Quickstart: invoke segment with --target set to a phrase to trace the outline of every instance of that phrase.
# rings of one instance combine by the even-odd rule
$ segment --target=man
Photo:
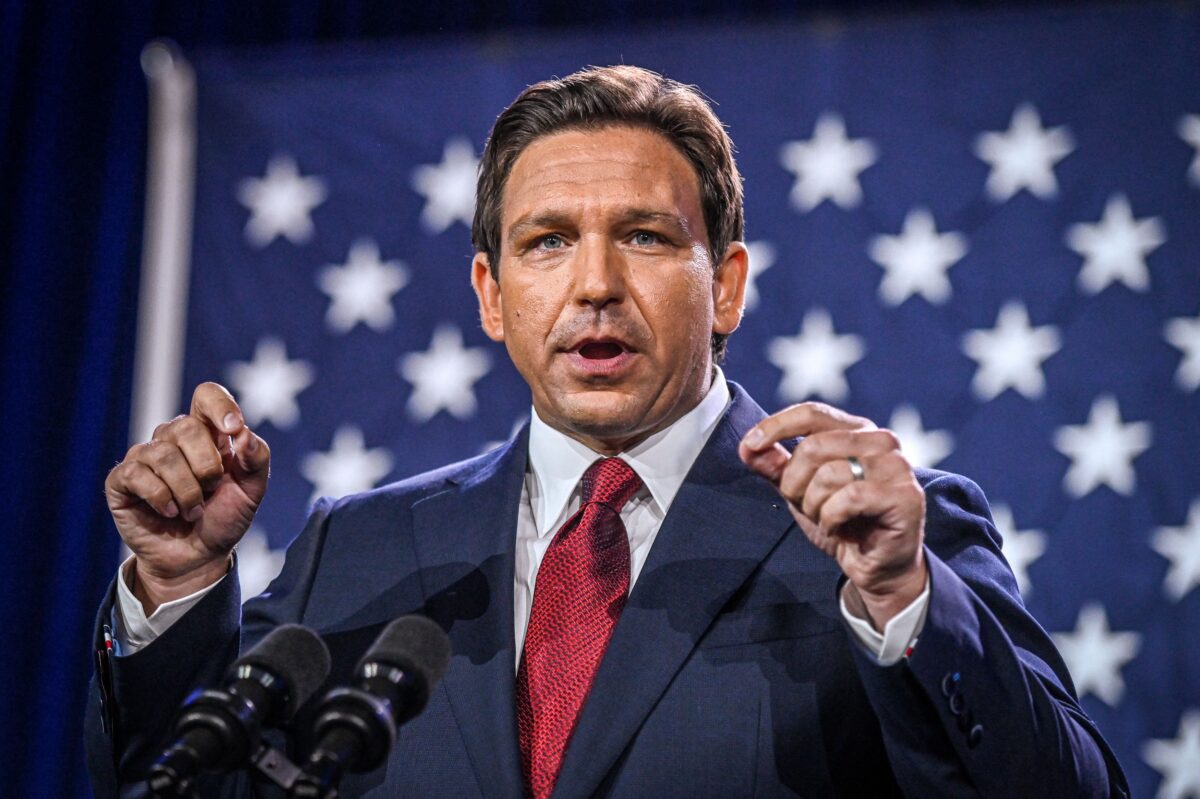
[[[380,626],[402,613],[424,612],[448,630],[456,654],[425,712],[405,727],[386,768],[344,782],[345,793],[426,796],[1121,796],[1129,793],[1119,766],[1077,701],[1063,663],[1045,633],[1024,611],[979,489],[962,477],[910,468],[893,434],[836,409],[810,402],[768,416],[715,365],[741,317],[747,271],[740,183],[725,130],[696,91],[636,67],[589,70],[529,88],[498,118],[484,154],[478,186],[472,277],[485,333],[503,343],[532,391],[532,423],[494,453],[337,502],[320,501],[268,594],[246,605],[242,646],[284,621],[306,623],[326,637],[341,681]],[[137,783],[162,745],[173,711],[191,686],[215,679],[239,651],[238,596],[230,551],[249,525],[266,489],[269,452],[224,388],[206,383],[195,390],[190,413],[164,424],[110,473],[105,490],[118,528],[132,552],[99,616],[116,624],[118,646],[108,703],[115,733],[103,733],[98,702],[90,704],[90,761],[98,794]],[[249,791],[244,777],[229,777],[222,790]]]

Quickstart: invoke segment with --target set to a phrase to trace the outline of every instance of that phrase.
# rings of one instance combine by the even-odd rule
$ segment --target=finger
[[[778,485],[781,477],[791,457],[790,453],[780,444],[774,444],[773,446],[761,451],[756,451],[743,447],[739,448],[739,455],[749,468],[774,484]]]
[[[243,429],[245,422],[240,408],[230,392],[222,386],[212,381],[199,384],[193,394],[190,411],[190,415],[198,418],[208,424],[214,429],[228,435],[235,435]]]
[[[222,454],[214,441],[213,432],[207,425],[196,417],[185,415],[155,429],[154,439],[175,444],[183,454],[193,474],[204,489],[211,490],[224,473]],[[228,436],[218,434],[217,442],[227,441]]]
[[[166,484],[180,510],[182,517],[188,521],[196,521],[202,513],[204,496],[202,489],[186,458],[178,446],[171,442],[159,440],[152,441],[135,448],[137,461],[146,465]]]
[[[923,513],[924,494],[914,478],[909,480],[895,480],[888,482],[862,481],[852,481],[833,494],[822,506],[820,526],[835,535],[843,536],[852,535],[858,526],[856,522],[884,517],[899,511],[914,515],[918,519]]]
[[[140,502],[144,502],[165,518],[176,518],[180,513],[168,486],[146,465],[137,461],[125,461],[111,471],[106,482],[106,492],[110,509],[117,510]]]
[[[852,455],[861,459],[898,450],[899,442],[894,434],[885,430],[851,431],[837,430],[813,434],[805,437],[797,446],[779,484],[780,492],[791,501],[799,505],[809,489],[809,485],[818,470],[831,461],[845,462]]]
[[[231,452],[241,473],[248,476],[252,475],[265,474],[269,467],[270,459],[270,450],[265,440],[260,437],[244,425],[238,434],[229,438]]]
[[[818,468],[807,485],[800,507],[805,515],[819,522],[824,519],[823,506],[838,491],[855,480],[848,457],[827,461]],[[878,455],[856,455],[865,474],[862,479],[880,482],[889,482],[902,477],[909,467],[906,461],[896,452],[886,452]]]
[[[779,441],[834,430],[861,430],[872,429],[876,426],[869,420],[819,402],[806,402],[785,409],[764,419],[749,430],[741,442],[743,446],[752,451],[760,451]]]

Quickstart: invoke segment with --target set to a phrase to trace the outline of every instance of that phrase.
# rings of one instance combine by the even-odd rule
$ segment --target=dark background
[[[527,29],[632,28],[642,33],[684,22],[734,22],[906,15],[937,9],[1050,5],[1046,3],[850,2],[637,2],[633,0],[590,0],[578,3],[522,2],[278,2],[0,2],[0,352],[0,432],[3,547],[0,551],[0,792],[7,796],[87,796],[81,729],[90,658],[91,615],[118,563],[118,539],[99,498],[105,474],[126,450],[145,180],[146,90],[138,59],[145,43],[160,37],[172,38],[187,52],[197,48],[300,44]]]

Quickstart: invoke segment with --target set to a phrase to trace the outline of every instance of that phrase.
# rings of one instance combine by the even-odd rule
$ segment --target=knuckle
[[[830,410],[829,406],[824,403],[817,401],[807,401],[795,406],[797,410],[797,414],[803,422],[809,423],[819,416],[827,414]]]
[[[898,435],[889,429],[879,429],[874,431],[874,435],[879,438],[882,444],[886,449],[899,451],[901,447],[901,443]]]
[[[110,469],[106,476],[104,483],[104,487],[106,491],[110,491],[115,490],[119,482],[121,481],[122,469],[126,466],[126,462],[120,462]]]
[[[195,462],[193,466],[193,470],[197,477],[201,479],[212,479],[218,477],[223,474],[223,467],[220,459],[215,450],[206,450],[195,455]]]
[[[160,424],[155,427],[152,436],[152,440],[158,441],[165,440],[169,440],[177,436],[180,428],[188,417],[185,415],[180,415]]]
[[[795,449],[795,453],[800,455],[805,458],[810,459],[818,458],[821,454],[823,449],[820,436],[813,434],[804,437],[800,440]]]
[[[912,468],[911,464],[900,448],[896,448],[890,450],[881,456],[881,463],[890,469],[900,473],[909,473],[911,476]],[[915,478],[911,481],[915,484]]]
[[[156,469],[175,469],[182,465],[186,465],[186,461],[179,449],[174,443],[163,441],[156,441],[147,446],[147,456],[144,460]]]
[[[813,484],[824,487],[831,486],[838,482],[836,472],[836,468],[833,462],[826,462],[817,469],[812,480]]]
[[[780,479],[778,491],[786,498],[791,501],[799,501],[802,497],[802,486],[799,475],[792,469],[786,469]]]
[[[164,484],[159,484],[148,490],[144,498],[153,505],[160,508],[165,508],[173,499],[171,491]]]
[[[872,432],[879,429],[875,422],[868,418],[844,412],[848,421],[856,425],[860,431],[867,432]]]
[[[180,437],[194,437],[200,435],[206,435],[206,429],[203,423],[192,415],[181,415],[172,421],[177,433]]]
[[[185,507],[191,507],[200,504],[203,500],[203,494],[198,484],[193,481],[177,481],[171,485],[171,492],[180,502]]]

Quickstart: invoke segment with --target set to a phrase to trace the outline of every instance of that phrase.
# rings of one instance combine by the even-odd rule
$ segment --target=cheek
[[[534,352],[540,349],[554,323],[556,305],[550,291],[553,287],[544,282],[527,284],[515,281],[505,287],[506,297],[504,319],[506,340],[522,352]]]
[[[688,320],[693,328],[701,330],[704,337],[708,336],[712,326],[713,310],[713,278],[711,264],[706,251],[699,244],[694,250],[693,257],[685,267],[687,282],[687,292]]]

